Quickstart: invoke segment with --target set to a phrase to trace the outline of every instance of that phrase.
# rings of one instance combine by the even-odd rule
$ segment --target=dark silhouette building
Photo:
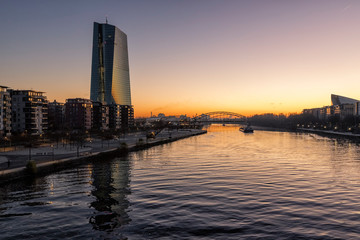
[[[50,131],[54,131],[63,130],[64,128],[65,108],[65,107],[64,103],[60,103],[55,100],[56,101],[50,102],[48,104],[48,130]]]
[[[6,90],[9,87],[4,86],[0,86],[0,135],[5,137],[6,136],[10,136],[11,134],[11,101],[10,92]]]
[[[47,108],[48,102],[46,97],[43,92],[36,91],[30,90],[9,90],[11,96],[12,104],[12,131],[15,133],[25,133],[33,135],[40,135],[47,131],[48,125],[48,112]]]
[[[108,130],[109,128],[109,106],[107,105],[105,105],[99,102],[93,102],[93,129],[96,130]]]
[[[68,129],[73,130],[91,130],[93,123],[93,104],[91,100],[87,99],[77,98],[73,98],[75,99],[67,99],[65,105],[65,125]]]

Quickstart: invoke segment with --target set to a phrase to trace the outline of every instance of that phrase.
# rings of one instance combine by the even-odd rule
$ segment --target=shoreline
[[[338,132],[330,130],[324,130],[312,129],[302,128],[298,128],[297,131],[300,132],[305,132],[312,133],[334,137],[338,137],[350,139],[359,141],[360,139],[360,134],[356,134],[349,132]]]
[[[258,125],[250,125],[252,126],[254,130],[266,131],[270,131],[285,132],[292,132],[294,131],[286,128],[274,127],[269,127]]]
[[[298,128],[294,130],[290,129],[283,128],[265,127],[260,126],[258,125],[254,125],[253,128],[254,130],[267,131],[286,132],[305,133],[312,133],[324,136],[335,138],[340,138],[352,140],[358,142],[360,142],[360,134],[356,134],[349,132],[341,132],[329,130],[310,129],[306,128]]]
[[[0,185],[5,183],[22,179],[29,177],[35,177],[42,176],[62,170],[80,165],[86,162],[94,161],[100,158],[109,158],[119,156],[123,156],[130,152],[134,152],[144,150],[152,147],[161,145],[177,141],[183,139],[208,133],[206,130],[194,130],[192,129],[185,133],[178,136],[163,138],[154,139],[149,141],[139,142],[127,145],[126,147],[119,147],[108,149],[102,151],[96,152],[90,152],[86,155],[81,156],[77,157],[69,157],[61,159],[45,161],[46,162],[36,163],[36,174],[32,174],[28,172],[26,166],[8,169],[0,170]]]

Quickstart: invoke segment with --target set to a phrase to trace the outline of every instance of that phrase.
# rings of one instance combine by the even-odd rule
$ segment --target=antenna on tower
[[[106,24],[108,24],[108,20],[106,16]]]

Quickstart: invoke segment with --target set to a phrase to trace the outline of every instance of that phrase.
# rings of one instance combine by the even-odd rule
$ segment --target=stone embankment
[[[119,139],[108,141],[94,140],[85,144],[81,149],[68,146],[58,147],[52,146],[30,149],[23,149],[16,151],[12,151],[0,153],[0,157],[2,160],[0,171],[0,183],[11,181],[27,177],[35,174],[29,170],[26,166],[30,159],[36,163],[36,175],[39,176],[47,174],[88,162],[124,155],[130,152],[146,149],[151,147],[168,143],[193,136],[199,135],[207,133],[207,130],[187,129],[182,130],[169,130],[163,131],[153,139],[146,139],[145,133],[131,134]]]
[[[329,130],[310,129],[306,128],[298,128],[298,131],[313,133],[319,134],[322,135],[330,136],[335,137],[339,137],[346,138],[354,140],[360,140],[360,134],[356,134],[349,132],[341,132]]]

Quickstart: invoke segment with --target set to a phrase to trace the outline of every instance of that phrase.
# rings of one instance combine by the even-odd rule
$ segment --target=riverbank
[[[314,133],[320,135],[331,137],[337,137],[349,139],[356,141],[360,141],[360,134],[356,134],[349,132],[343,132],[328,130],[323,130],[307,128],[297,128],[296,130],[292,130],[283,128],[276,128],[268,127],[256,126],[257,125],[253,126],[254,131],[255,130],[269,131],[286,132],[301,132]]]
[[[251,125],[251,126],[254,130],[269,131],[284,132],[292,132],[293,130],[288,129],[284,128],[270,127],[263,126],[257,125]]]
[[[146,139],[146,133],[142,133],[130,134],[119,139],[114,140],[104,141],[97,139],[87,143],[80,148],[76,148],[69,146],[51,146],[28,149],[22,149],[17,151],[5,152],[1,153],[0,156],[2,167],[0,170],[0,183],[16,180],[30,176],[35,174],[27,171],[26,164],[30,159],[36,163],[36,175],[44,175],[67,168],[73,167],[86,162],[101,160],[101,159],[119,156],[126,154],[129,152],[137,151],[164,144],[190,137],[207,133],[207,130],[189,129],[184,129],[180,130],[162,130],[155,139]]]
[[[315,133],[320,135],[324,135],[328,136],[337,137],[347,138],[353,140],[360,141],[360,134],[356,134],[349,132],[341,132],[329,130],[308,129],[306,128],[298,128],[298,131],[303,132]]]

